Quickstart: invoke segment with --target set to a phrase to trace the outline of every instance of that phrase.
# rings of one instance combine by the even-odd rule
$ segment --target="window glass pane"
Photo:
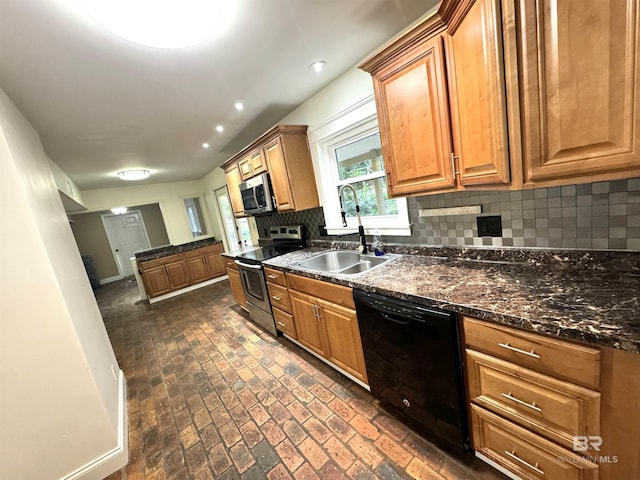
[[[237,221],[238,226],[241,239],[244,246],[249,246],[253,245],[251,233],[249,225],[247,218],[238,218]]]
[[[227,241],[230,249],[236,249],[239,247],[239,243],[232,209],[226,186],[216,191],[216,196],[221,214],[224,224],[224,230],[227,237]]]
[[[203,219],[199,198],[188,198],[184,199],[184,202],[187,214],[191,232],[192,232],[192,237],[196,237],[206,235],[206,228]]]
[[[344,180],[370,174],[376,172],[384,172],[384,167],[379,132],[335,149],[335,154],[338,166],[339,179]]]
[[[395,199],[389,199],[387,195],[386,180],[386,176],[362,181],[351,182],[357,193],[358,202],[360,206],[361,216],[392,215],[398,214],[397,203]],[[346,188],[342,191],[343,207],[348,217],[356,217],[355,203],[351,189]]]

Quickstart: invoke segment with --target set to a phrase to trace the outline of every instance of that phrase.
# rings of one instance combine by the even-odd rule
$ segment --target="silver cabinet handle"
[[[544,471],[538,468],[538,462],[534,465],[532,465],[520,458],[516,455],[515,450],[512,450],[512,452],[509,452],[505,450],[504,453],[511,458],[528,467],[541,475],[544,475]]]
[[[319,310],[317,305],[313,304],[314,317],[319,321],[320,319]]]
[[[320,312],[320,307],[316,305],[317,317],[318,320],[320,321],[322,318],[322,316]]]
[[[270,274],[266,276],[270,279],[274,279],[278,278],[278,275]]]
[[[541,408],[537,406],[535,402],[531,403],[528,403],[519,399],[515,397],[510,392],[508,393],[501,393],[501,397],[502,396],[519,404],[522,405],[539,412],[543,412]]]
[[[280,301],[281,299],[281,297],[274,295],[273,294],[272,298],[277,301]]]
[[[529,352],[512,346],[507,342],[505,343],[499,343],[498,345],[503,348],[510,350],[514,352],[526,355],[534,358],[539,359],[541,358],[540,355],[536,354],[533,349]]]
[[[286,327],[286,324],[282,322],[278,321],[277,320],[277,324],[282,327]]]

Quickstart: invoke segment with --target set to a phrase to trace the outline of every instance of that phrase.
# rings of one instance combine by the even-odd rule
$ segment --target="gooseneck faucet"
[[[356,213],[358,222],[358,233],[360,238],[361,248],[361,252],[366,255],[367,251],[367,247],[365,235],[364,228],[362,224],[359,205],[355,188],[350,184],[345,184],[339,187],[338,193],[340,202],[342,221],[343,227],[347,227],[346,214],[343,205],[342,193],[345,188],[350,188],[353,193],[355,204]]]

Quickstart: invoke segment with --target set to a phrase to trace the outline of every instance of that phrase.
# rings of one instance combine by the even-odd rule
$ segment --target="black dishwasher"
[[[464,394],[458,326],[455,314],[360,290],[354,290],[354,295],[368,378],[372,394],[386,405],[390,411],[421,434],[450,451],[461,452],[469,450],[469,437]]]

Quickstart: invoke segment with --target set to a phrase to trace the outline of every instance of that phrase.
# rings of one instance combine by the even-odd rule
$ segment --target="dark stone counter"
[[[319,279],[447,310],[506,325],[586,343],[640,353],[640,252],[623,252],[616,254],[604,252],[534,250],[529,256],[524,249],[511,249],[511,253],[498,253],[494,250],[451,248],[412,247],[418,254],[403,254],[383,265],[359,275],[324,274],[299,268],[296,264],[329,248],[315,247],[276,257],[264,262],[267,266],[313,278]]]
[[[179,245],[168,245],[135,253],[135,257],[137,262],[152,260],[188,251],[222,242],[216,241],[214,237],[203,239]]]

